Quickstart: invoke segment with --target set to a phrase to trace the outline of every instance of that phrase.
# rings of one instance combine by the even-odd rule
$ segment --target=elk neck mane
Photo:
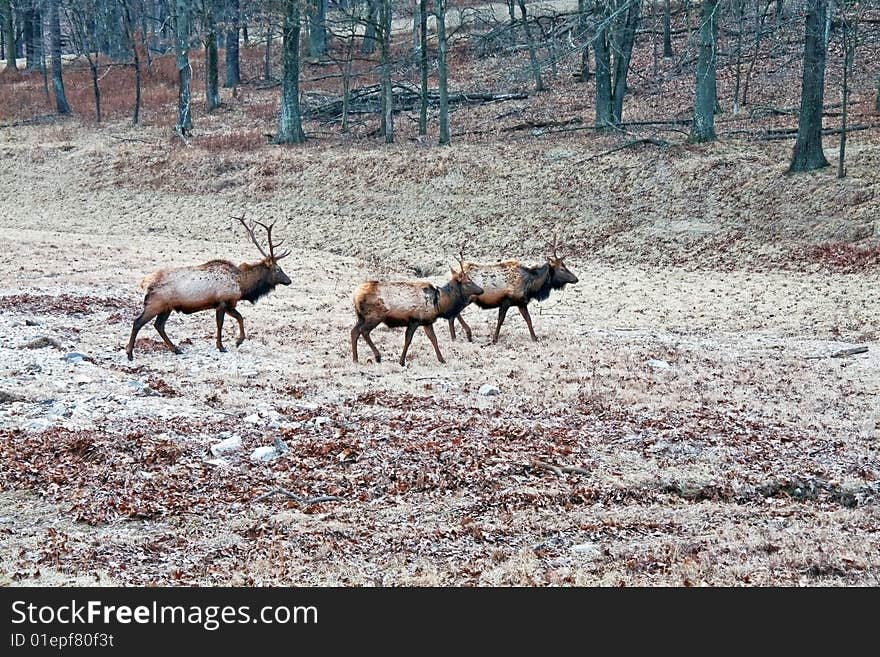
[[[456,317],[469,303],[469,299],[462,293],[460,284],[455,281],[450,281],[440,288],[433,288],[438,290],[437,299],[435,305],[440,317],[447,319]],[[448,300],[446,309],[442,307],[444,299]]]
[[[237,267],[240,273],[239,277],[242,295],[242,300],[246,300],[254,303],[274,290],[275,286],[271,281],[271,270],[268,264],[264,260],[256,263],[243,263]]]
[[[528,292],[527,296],[541,302],[549,297],[551,290],[558,286],[554,286],[552,272],[549,264],[546,263],[537,267],[525,268],[528,273],[529,283],[527,287]]]

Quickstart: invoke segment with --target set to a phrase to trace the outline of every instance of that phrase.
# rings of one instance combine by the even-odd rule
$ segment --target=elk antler
[[[238,220],[243,226],[247,232],[250,238],[256,247],[265,259],[269,257],[260,245],[259,242],[254,234],[254,226],[252,221],[250,224],[246,221],[244,214],[240,217],[233,216],[233,218]]]
[[[465,271],[465,267],[463,253],[463,245],[460,249],[458,256],[458,260],[460,265],[460,270],[463,274]]]
[[[558,260],[562,260],[565,256],[561,256],[557,254],[557,250],[560,246],[558,242],[558,234],[554,230],[552,246],[551,244],[553,254],[553,258]]]

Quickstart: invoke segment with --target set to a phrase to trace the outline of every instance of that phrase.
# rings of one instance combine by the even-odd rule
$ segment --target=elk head
[[[553,255],[547,256],[547,261],[552,273],[552,285],[556,288],[560,288],[567,284],[573,284],[578,282],[578,278],[568,269],[564,263],[564,256],[558,254],[557,252],[559,245],[556,232],[554,235],[554,240],[551,246]]]
[[[290,255],[291,252],[288,250],[276,255],[275,248],[282,244],[283,240],[273,243],[272,238],[272,231],[275,221],[268,225],[261,222],[251,221],[246,221],[244,216],[240,217],[235,217],[243,226],[254,244],[263,257],[262,264],[269,269],[269,273],[270,281],[273,287],[276,285],[291,285],[291,280],[284,272],[278,264],[279,260]],[[265,229],[267,234],[268,254],[262,247],[254,232],[256,225]]]
[[[467,273],[461,249],[458,257],[459,267],[458,271],[451,269],[452,280],[461,287],[462,294],[466,299],[483,294],[484,290],[472,280]]]

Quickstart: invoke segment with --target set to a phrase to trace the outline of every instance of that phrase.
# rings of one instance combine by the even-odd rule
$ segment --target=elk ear
[[[458,275],[458,273],[455,269],[451,268],[450,271],[453,278],[453,279],[457,279]]]

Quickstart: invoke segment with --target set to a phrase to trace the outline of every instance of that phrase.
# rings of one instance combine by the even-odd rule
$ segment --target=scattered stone
[[[15,394],[0,390],[0,403],[9,403],[13,402],[24,401],[24,398]]]
[[[51,346],[59,350],[63,348],[60,342],[53,338],[45,336],[41,336],[24,345],[24,348],[31,349],[38,349]]]
[[[70,352],[61,357],[64,360],[75,364],[79,364],[85,360],[91,361],[92,359],[88,356],[84,354],[77,352]]]
[[[218,467],[226,466],[229,463],[225,459],[221,458],[216,458],[214,459],[206,459],[205,462],[206,464]]]
[[[290,450],[286,442],[281,438],[276,436],[273,442],[274,448],[279,455],[286,453]]]
[[[583,543],[581,544],[576,544],[571,547],[572,552],[586,557],[595,558],[601,556],[601,551],[595,543]]]
[[[261,421],[259,414],[255,413],[244,418],[243,421],[250,424],[259,424]]]
[[[26,319],[25,322],[25,326],[31,326],[33,327],[42,325],[38,321],[31,319]]]
[[[45,418],[37,418],[24,425],[24,429],[26,430],[38,432],[44,431],[50,427],[52,423],[49,419]]]
[[[241,376],[247,379],[253,379],[257,377],[259,372],[253,371],[242,372]]]
[[[576,152],[569,149],[561,148],[553,148],[555,149],[548,150],[545,154],[545,158],[551,160],[556,161],[571,158],[577,155]]]
[[[664,360],[655,359],[651,359],[647,361],[647,365],[653,368],[658,369],[671,369],[671,364]]]
[[[237,451],[242,448],[242,442],[240,437],[236,435],[228,438],[211,446],[210,451],[213,456],[218,457],[222,455]]]
[[[316,416],[311,421],[316,428],[320,428],[325,425],[333,423],[330,417],[324,416]]]
[[[498,387],[488,384],[483,384],[479,390],[479,394],[483,396],[489,396],[500,395],[501,391]]]
[[[259,447],[253,450],[250,456],[251,460],[259,462],[267,462],[273,460],[279,456],[278,452],[274,446],[262,446],[264,447]]]

